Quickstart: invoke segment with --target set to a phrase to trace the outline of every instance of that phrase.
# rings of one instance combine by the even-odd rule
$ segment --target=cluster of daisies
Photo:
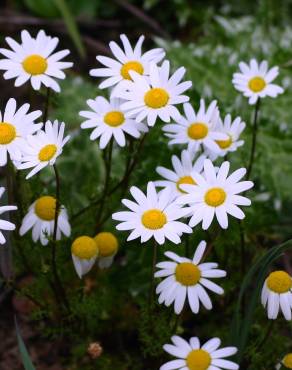
[[[108,97],[98,96],[86,102],[90,109],[79,113],[86,120],[81,123],[81,129],[91,129],[90,140],[98,140],[100,149],[105,149],[109,143],[124,147],[129,140],[142,138],[157,123],[162,123],[162,130],[169,141],[169,146],[177,145],[182,149],[181,156],[171,156],[172,168],[157,167],[157,172],[163,179],[148,182],[146,193],[134,186],[129,189],[133,199],[122,199],[125,210],[113,214],[112,218],[118,221],[117,230],[129,231],[128,241],[140,238],[142,244],[152,239],[161,246],[168,240],[179,245],[184,234],[191,234],[200,224],[203,230],[208,230],[216,219],[221,229],[228,229],[230,216],[240,220],[246,216],[241,208],[252,203],[245,195],[254,183],[246,179],[246,168],[241,168],[231,172],[227,156],[245,144],[241,137],[246,125],[240,117],[221,116],[216,100],[207,105],[202,98],[197,108],[192,105],[186,91],[192,87],[191,81],[184,81],[185,68],[181,67],[172,73],[163,49],[158,48],[143,52],[142,45],[145,37],[141,36],[133,48],[125,35],[120,35],[122,46],[112,40],[109,45],[113,57],[97,56],[97,61],[102,65],[90,71],[90,76],[102,78],[99,89],[107,89]],[[5,166],[10,159],[17,170],[30,170],[25,178],[29,179],[47,166],[54,166],[70,136],[64,136],[65,124],[57,121],[36,122],[41,116],[41,111],[30,111],[29,103],[17,108],[16,99],[9,99],[3,113],[0,112],[0,166]],[[161,279],[156,289],[159,303],[173,307],[176,314],[181,314],[187,300],[192,313],[198,314],[201,306],[208,310],[212,309],[211,294],[223,295],[224,291],[213,279],[223,278],[228,274],[213,262],[205,262],[207,244],[202,240],[197,247],[192,258],[181,256],[171,251],[165,251],[166,260],[158,263],[154,278]],[[0,49],[5,58],[0,60],[0,69],[4,70],[4,79],[15,79],[15,86],[19,86],[29,81],[33,89],[39,90],[42,85],[59,93],[61,88],[55,79],[65,79],[64,69],[71,67],[73,63],[61,61],[69,54],[68,50],[54,52],[59,42],[58,38],[48,36],[41,30],[34,39],[26,30],[21,32],[21,44],[7,36],[6,40],[11,49]],[[172,336],[172,343],[164,346],[165,351],[178,358],[161,366],[160,370],[198,370],[239,369],[237,364],[224,358],[234,355],[238,350],[234,347],[219,348],[221,344],[220,338],[213,338],[202,344],[196,336],[187,341],[178,336]],[[59,241],[63,235],[70,236],[71,229],[66,208],[61,204],[58,210],[56,197],[45,194],[33,202],[24,218],[19,231],[22,236],[32,229],[32,240],[47,245],[53,234],[56,222],[56,237]],[[92,237],[85,234],[74,239],[71,247],[72,259],[77,273],[80,278],[90,270],[97,261],[101,268],[110,266],[118,249],[118,240],[112,233],[103,231]],[[240,72],[234,74],[233,81],[234,87],[249,99],[249,103],[253,104],[267,96],[274,97],[283,92],[282,88],[272,83],[279,73],[277,66],[269,70],[266,60],[260,63],[253,59],[248,64],[240,62]],[[291,321],[292,301],[292,278],[284,271],[274,271],[267,277],[262,292],[262,304],[267,307],[269,319],[275,319],[281,309],[286,319]],[[0,220],[0,230],[12,230],[16,227],[11,222]],[[291,368],[291,355],[286,355],[279,365]],[[16,206],[2,206],[0,212],[16,210]],[[6,241],[0,232],[0,244]],[[217,166],[212,162],[221,158]]]

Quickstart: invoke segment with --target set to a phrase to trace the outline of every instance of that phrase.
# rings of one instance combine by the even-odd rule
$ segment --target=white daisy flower
[[[277,370],[285,368],[283,369],[292,369],[292,353],[289,353],[284,356],[284,357],[281,361],[281,362],[276,365],[276,368]]]
[[[286,320],[292,320],[292,313],[291,315],[292,308],[292,278],[287,272],[283,271],[274,271],[269,275],[265,281],[262,291],[261,298],[262,305],[267,308],[268,318],[273,320],[277,318],[280,310],[282,312]]]
[[[188,149],[192,154],[197,152],[202,148],[211,150],[215,152],[220,152],[220,148],[216,142],[218,140],[227,140],[228,136],[215,129],[219,118],[219,112],[216,101],[212,101],[206,109],[205,102],[202,98],[200,101],[200,107],[197,114],[189,102],[183,105],[185,117],[182,116],[174,123],[163,126],[163,130],[170,139],[169,145],[180,144],[188,144]]]
[[[219,118],[216,128],[216,130],[223,133],[227,135],[227,140],[216,140],[216,144],[220,147],[220,152],[215,152],[209,151],[207,152],[211,160],[214,161],[218,156],[223,157],[229,152],[235,152],[238,148],[244,144],[244,140],[240,140],[240,136],[246,126],[245,122],[242,121],[240,117],[236,117],[232,122],[231,114],[225,115],[224,122]]]
[[[33,134],[42,127],[42,123],[36,124],[35,120],[43,114],[40,110],[28,113],[30,106],[29,104],[24,104],[17,109],[16,99],[10,98],[7,103],[3,114],[0,110],[0,166],[4,166],[7,162],[7,154],[8,152],[12,161],[19,161],[21,158],[23,148],[27,136]]]
[[[0,219],[0,244],[4,244],[6,241],[6,240],[2,232],[2,230],[6,230],[11,231],[15,230],[15,225],[11,222],[6,220]],[[8,205],[6,206],[0,206],[0,214],[2,214],[5,212],[10,211],[17,210],[17,206]],[[1,198],[5,191],[5,189],[4,187],[0,187],[0,198]]]
[[[223,294],[224,290],[219,286],[211,281],[210,278],[218,278],[226,276],[226,271],[217,269],[218,263],[200,263],[204,254],[206,247],[206,241],[201,241],[196,250],[192,259],[181,257],[174,253],[169,251],[164,254],[173,261],[159,262],[156,267],[161,269],[153,275],[157,278],[163,277],[165,279],[156,287],[156,292],[159,296],[158,302],[170,306],[173,302],[176,315],[182,312],[186,299],[188,300],[191,310],[196,315],[199,311],[200,301],[207,310],[212,309],[212,302],[206,290],[207,289],[217,294]]]
[[[160,370],[218,370],[223,369],[236,370],[240,367],[235,363],[224,358],[231,356],[237,353],[237,347],[226,347],[219,349],[222,341],[218,338],[212,338],[202,345],[201,346],[199,338],[195,337],[190,338],[189,342],[178,336],[173,336],[171,339],[174,344],[167,344],[163,346],[164,350],[171,355],[178,358],[169,362],[160,367]]]
[[[186,210],[172,201],[173,197],[171,193],[171,189],[167,188],[158,193],[157,192],[153,182],[149,182],[147,186],[147,194],[145,195],[141,190],[136,187],[131,187],[130,191],[136,203],[130,200],[125,199],[121,200],[123,204],[131,210],[129,211],[117,212],[112,215],[112,218],[122,222],[116,226],[117,230],[133,230],[127,240],[129,241],[141,237],[141,242],[143,243],[154,237],[158,244],[163,244],[166,238],[177,244],[181,242],[180,236],[184,233],[191,233],[192,229],[184,223],[177,220],[186,215]]]
[[[56,200],[54,197],[46,195],[39,198],[30,206],[28,212],[24,218],[21,226],[19,232],[21,236],[28,232],[32,228],[32,238],[34,242],[40,241],[42,245],[47,245],[49,240],[48,240],[50,236],[53,236],[56,205]],[[56,239],[60,241],[62,233],[66,236],[70,236],[71,232],[71,228],[68,220],[68,216],[66,208],[62,205],[61,206],[58,215],[57,230]]]
[[[124,50],[121,49],[116,42],[112,41],[108,44],[115,59],[103,56],[97,56],[96,59],[105,67],[90,70],[90,75],[96,77],[102,77],[106,79],[99,85],[101,89],[116,85],[122,81],[132,80],[129,71],[134,71],[139,74],[145,76],[149,76],[150,62],[159,63],[164,58],[165,54],[164,50],[160,48],[150,50],[143,54],[142,51],[142,46],[145,36],[141,36],[133,49],[128,39],[124,34],[120,35]]]
[[[118,250],[119,245],[118,240],[114,234],[110,232],[101,232],[96,235],[94,239],[98,247],[98,264],[101,269],[110,267],[116,254]]]
[[[203,168],[203,164],[206,157],[203,155],[197,158],[195,162],[193,163],[190,153],[185,149],[181,154],[181,159],[174,155],[171,157],[172,165],[174,170],[170,170],[164,167],[160,166],[156,168],[156,172],[167,180],[160,180],[155,182],[156,187],[171,187],[173,193],[178,196],[184,193],[184,192],[180,187],[181,184],[196,184],[193,175],[195,172],[200,173]]]
[[[125,133],[135,138],[139,138],[142,132],[147,132],[148,128],[145,124],[136,122],[135,120],[125,116],[125,112],[121,107],[121,99],[111,97],[110,101],[99,95],[95,100],[91,99],[87,101],[88,106],[94,111],[82,111],[78,114],[88,119],[81,124],[81,129],[94,128],[89,138],[92,140],[100,139],[99,147],[103,150],[107,145],[113,136],[115,140],[122,148],[126,145]]]
[[[81,236],[76,238],[72,244],[71,249],[72,258],[73,262],[76,272],[81,280],[82,276],[89,272],[93,266],[98,256],[98,248],[97,244],[94,239],[88,236]]]
[[[206,159],[204,162],[204,170],[203,174],[193,174],[197,185],[191,185],[185,184],[180,186],[187,194],[180,196],[176,201],[180,204],[189,204],[192,215],[189,224],[192,228],[202,221],[202,228],[205,230],[209,228],[215,215],[222,229],[228,228],[228,214],[242,220],[245,216],[241,209],[237,206],[249,206],[252,202],[247,198],[237,194],[244,192],[253,187],[253,182],[249,181],[239,181],[245,176],[246,172],[245,168],[238,169],[229,176],[228,175],[230,163],[224,161],[217,172],[210,160]]]
[[[146,78],[133,71],[129,72],[133,80],[124,84],[124,89],[120,89],[115,92],[116,95],[127,101],[120,106],[128,111],[127,115],[135,118],[139,122],[147,119],[148,126],[154,126],[158,117],[164,122],[168,122],[172,119],[179,119],[180,114],[175,105],[183,103],[189,100],[188,96],[182,94],[193,85],[190,81],[180,82],[185,74],[185,68],[181,67],[170,77],[169,72],[170,66],[169,61],[164,61],[160,67],[154,64],[150,65],[150,77]]]
[[[254,59],[250,60],[249,65],[243,62],[239,62],[240,73],[234,73],[233,77],[232,82],[236,90],[242,92],[245,97],[249,98],[249,104],[253,105],[257,102],[258,98],[263,98],[267,96],[275,98],[279,94],[284,92],[283,88],[275,84],[271,83],[279,74],[279,68],[276,66],[268,70],[268,64],[265,60],[259,63]]]
[[[21,159],[21,163],[17,165],[17,169],[24,169],[33,168],[25,178],[28,179],[40,171],[45,167],[49,165],[54,165],[57,158],[62,152],[64,146],[70,138],[69,135],[64,138],[64,134],[65,124],[62,122],[59,126],[59,122],[55,119],[54,123],[47,121],[45,125],[45,131],[39,130],[36,135],[31,135],[27,137],[27,142],[23,149],[23,155]]]
[[[11,79],[16,78],[15,82],[15,86],[21,86],[29,80],[34,90],[39,90],[42,84],[49,88],[50,88],[57,92],[60,92],[60,86],[55,80],[56,78],[61,79],[66,78],[63,69],[72,67],[73,63],[69,62],[62,62],[61,60],[71,52],[68,50],[63,50],[52,54],[59,42],[59,38],[47,36],[43,30],[40,30],[35,38],[31,37],[28,31],[24,30],[21,33],[21,43],[18,43],[10,37],[6,37],[6,41],[12,50],[1,48],[0,53],[4,55],[7,59],[0,60],[0,70],[7,70],[3,75],[5,79]]]

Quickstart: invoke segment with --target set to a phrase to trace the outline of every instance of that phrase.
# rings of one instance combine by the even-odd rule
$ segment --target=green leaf
[[[17,321],[16,316],[15,318],[15,326],[17,338],[19,349],[21,356],[22,362],[24,366],[25,370],[36,370],[33,364],[29,354],[27,350],[23,340],[21,336]]]
[[[76,22],[66,2],[66,0],[54,0],[54,2],[56,6],[59,10],[62,15],[62,16],[67,27],[69,33],[81,57],[85,57],[85,51],[84,47],[79,30],[78,29]]]
[[[238,357],[239,361],[242,359],[247,342],[250,330],[253,323],[253,318],[256,306],[259,303],[261,290],[267,275],[268,270],[271,264],[282,255],[284,251],[292,248],[292,241],[291,239],[280,245],[273,247],[263,256],[259,258],[249,271],[243,281],[237,303],[235,312],[232,323],[231,332],[232,342],[239,348]],[[244,297],[248,300],[248,306],[244,317],[241,317],[241,310]],[[252,286],[252,282],[256,282],[256,287]],[[249,288],[253,288],[250,293]]]
[[[27,7],[34,13],[40,16],[48,18],[54,18],[59,16],[59,12],[55,5],[50,1],[44,0],[25,0],[24,2]]]

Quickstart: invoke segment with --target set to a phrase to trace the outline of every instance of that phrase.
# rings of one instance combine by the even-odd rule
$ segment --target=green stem
[[[127,184],[129,183],[130,177],[138,163],[139,155],[140,154],[141,156],[141,150],[143,146],[146,136],[147,135],[144,135],[141,140],[135,153],[134,158],[131,164],[126,164],[125,172],[122,178],[107,194],[107,196],[111,196],[114,192],[120,188],[123,188],[125,193],[125,190],[127,190]],[[92,202],[88,205],[76,213],[72,216],[71,220],[74,220],[79,217],[92,208],[96,206],[102,202],[103,197],[102,196],[95,200],[93,199],[92,198]]]
[[[149,295],[149,299],[148,304],[149,310],[150,312],[153,304],[154,289],[155,283],[154,279],[155,280],[154,276],[157,259],[157,243],[155,239],[154,241],[153,252],[152,261],[150,283]]]
[[[70,308],[69,303],[67,299],[66,293],[59,276],[57,267],[56,258],[57,235],[58,221],[58,217],[61,205],[60,202],[60,179],[56,164],[54,164],[53,167],[55,175],[56,183],[56,205],[54,219],[54,224],[53,237],[51,251],[51,259],[52,269],[54,280],[54,284],[57,295],[61,302],[63,302],[66,308],[70,313]]]
[[[106,199],[109,192],[109,185],[111,173],[112,162],[113,142],[113,138],[111,138],[108,149],[108,156],[104,155],[105,171],[105,178],[103,192],[101,199],[100,207],[99,208],[97,217],[98,221],[97,223],[96,230],[98,232],[100,225],[104,208]]]
[[[253,166],[256,150],[257,137],[258,129],[258,118],[260,106],[260,99],[258,99],[258,100],[255,107],[254,118],[253,125],[252,142],[250,156],[249,163],[247,168],[246,179],[248,180],[250,177]]]
[[[46,95],[44,107],[43,119],[43,123],[46,123],[48,116],[50,100],[51,92],[51,90],[48,86],[46,93]]]

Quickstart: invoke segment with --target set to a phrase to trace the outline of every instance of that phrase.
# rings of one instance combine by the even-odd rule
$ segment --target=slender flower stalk
[[[111,173],[112,161],[113,143],[113,139],[111,139],[109,145],[108,149],[108,153],[104,152],[105,173],[105,178],[103,191],[101,199],[100,208],[99,206],[97,218],[98,220],[96,228],[96,232],[98,232],[100,227],[101,221],[106,199],[108,195],[109,191],[109,186]],[[105,155],[108,154],[107,156]]]
[[[52,242],[51,253],[51,257],[52,269],[54,278],[54,282],[56,293],[61,302],[63,302],[68,312],[70,312],[70,307],[69,303],[67,299],[66,293],[61,281],[58,271],[56,261],[56,247],[57,237],[58,221],[58,217],[60,209],[60,178],[59,173],[57,169],[56,164],[53,165],[55,175],[56,183],[56,203],[54,221],[54,226]]]
[[[247,181],[250,177],[251,173],[253,167],[256,150],[257,139],[258,129],[258,120],[260,105],[261,100],[259,99],[258,98],[255,108],[253,125],[252,142],[252,143],[249,162],[247,169],[246,178]]]
[[[155,277],[154,276],[156,263],[157,261],[157,244],[156,240],[154,240],[153,251],[152,259],[151,274],[151,280],[149,292],[149,299],[148,304],[149,312],[150,312],[153,305],[154,289],[154,285],[155,285],[154,281]]]
[[[43,122],[45,123],[47,121],[49,109],[50,104],[51,90],[52,89],[48,88],[47,87],[45,101],[44,105]]]

